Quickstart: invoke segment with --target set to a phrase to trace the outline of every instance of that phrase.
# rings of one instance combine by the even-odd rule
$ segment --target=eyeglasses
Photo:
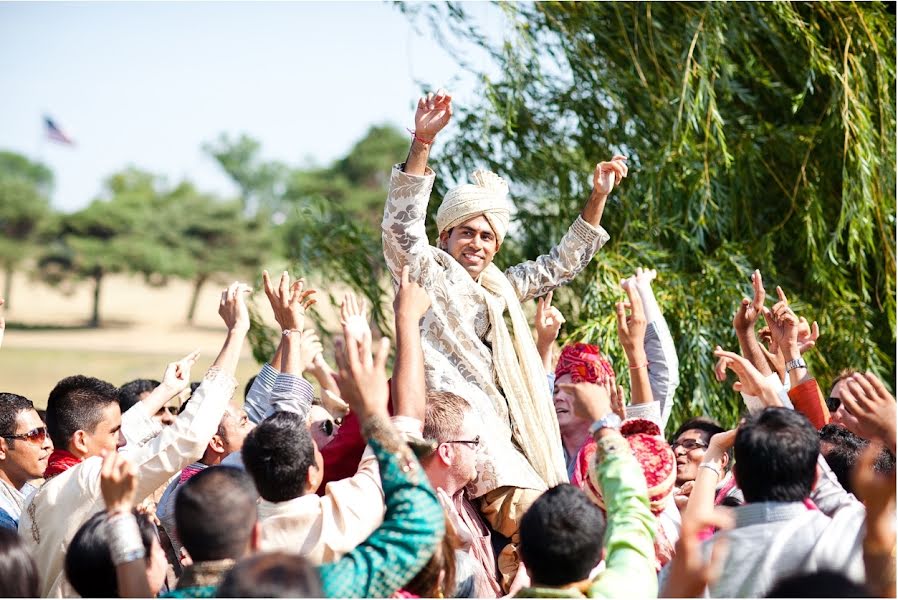
[[[480,436],[478,435],[472,440],[449,440],[442,443],[449,444],[461,444],[466,445],[471,448],[475,449],[479,446],[480,442]]]
[[[828,409],[830,413],[836,412],[839,408],[841,404],[841,399],[834,397],[830,397],[825,400]]]
[[[704,441],[690,439],[686,439],[681,442],[675,441],[671,446],[672,451],[676,452],[677,448],[680,447],[684,448],[687,452],[691,452],[693,450],[701,448],[707,448],[708,445]]]
[[[47,428],[45,426],[33,429],[25,433],[19,434],[2,435],[1,437],[7,439],[23,439],[29,442],[37,444],[43,444],[47,436]]]

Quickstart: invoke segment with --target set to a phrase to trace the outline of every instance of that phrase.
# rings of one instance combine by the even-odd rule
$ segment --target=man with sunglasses
[[[28,482],[42,477],[53,446],[47,434],[46,428],[31,401],[22,396],[10,393],[0,393],[0,527],[16,530],[25,500],[35,488]]]

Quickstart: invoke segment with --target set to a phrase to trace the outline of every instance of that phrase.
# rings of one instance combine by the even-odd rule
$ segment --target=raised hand
[[[411,280],[409,275],[410,269],[408,265],[404,265],[401,273],[399,285],[393,304],[396,317],[407,318],[418,322],[422,318],[429,309],[431,305],[431,299],[429,294],[416,282]]]
[[[451,97],[445,90],[440,89],[435,93],[429,93],[419,99],[415,116],[415,136],[426,143],[433,140],[438,133],[449,123],[452,114]]]
[[[766,379],[754,366],[750,361],[735,353],[726,351],[717,345],[713,354],[720,359],[715,370],[719,381],[723,381],[725,377],[725,370],[730,369],[737,375],[738,380],[733,386],[733,391],[742,392],[757,397],[764,401],[768,406],[781,407],[782,403],[774,388],[768,383]]]
[[[323,346],[317,333],[311,329],[307,329],[301,333],[300,348],[300,359],[302,364],[307,369],[314,365],[315,360],[322,356]]]
[[[777,286],[776,290],[779,300],[772,309],[763,308],[763,315],[769,329],[772,343],[770,351],[775,354],[778,349],[785,353],[789,349],[798,347],[798,333],[799,319],[790,307],[787,299],[781,287]]]
[[[372,339],[371,330],[367,318],[367,302],[363,299],[359,299],[354,293],[346,293],[344,297],[341,307],[340,313],[342,326],[346,337],[347,343],[351,340],[366,345],[369,353]]]
[[[129,512],[134,506],[137,488],[137,470],[134,464],[127,459],[125,455],[110,451],[103,459],[100,476],[100,487],[108,512]]]
[[[336,356],[339,371],[336,377],[342,399],[346,401],[352,411],[356,413],[362,422],[373,416],[388,417],[387,405],[389,397],[388,383],[386,373],[386,363],[390,348],[389,339],[382,338],[377,347],[376,356],[372,356],[370,344],[361,343],[349,337],[345,324],[344,333],[347,337],[346,341],[338,340]]]
[[[200,350],[195,350],[180,360],[169,364],[166,368],[163,375],[162,384],[169,388],[170,398],[184,391],[190,384],[190,376],[191,368],[196,362],[200,354]]]
[[[595,384],[586,382],[574,383],[562,383],[556,384],[558,388],[566,392],[572,396],[572,405],[576,416],[593,421],[597,420],[612,412],[610,383],[607,379],[604,384]]]
[[[604,197],[609,195],[615,186],[619,185],[622,179],[628,176],[628,168],[626,162],[627,158],[622,155],[615,155],[611,161],[602,162],[596,165],[593,177],[593,194]]]
[[[536,315],[537,347],[542,348],[550,346],[557,338],[562,324],[566,321],[559,310],[551,305],[553,296],[553,292],[550,291],[547,295],[538,299]]]
[[[619,338],[624,349],[631,367],[641,367],[647,362],[645,357],[644,342],[647,323],[641,299],[636,288],[636,278],[631,278],[622,281],[621,286],[627,293],[629,301],[616,303],[618,334]],[[631,314],[625,313],[628,308]]]
[[[613,373],[609,378],[610,399],[612,411],[620,417],[622,421],[626,419],[626,400],[622,386],[617,384],[615,375]]]
[[[733,319],[733,325],[737,333],[740,334],[751,332],[763,310],[766,295],[761,274],[759,270],[755,270],[751,276],[752,284],[754,291],[754,295],[753,300],[744,297]]]
[[[317,292],[313,289],[304,290],[305,280],[301,278],[291,284],[288,272],[283,271],[277,287],[273,286],[267,271],[263,271],[263,281],[265,292],[274,313],[275,319],[284,330],[295,330],[302,331],[304,327],[305,312],[317,302],[312,296]]]
[[[867,439],[880,441],[888,446],[894,454],[896,447],[896,399],[871,371],[864,374],[856,373],[845,379],[841,394],[841,402],[845,409],[856,421],[854,433]]]
[[[235,282],[222,292],[219,309],[219,314],[230,331],[240,332],[245,334],[249,329],[250,325],[250,319],[244,296],[252,291],[250,287],[245,284]]]
[[[797,339],[800,353],[802,354],[815,347],[816,343],[820,336],[820,330],[817,322],[815,321],[809,325],[807,320],[803,317],[799,317],[799,321]]]

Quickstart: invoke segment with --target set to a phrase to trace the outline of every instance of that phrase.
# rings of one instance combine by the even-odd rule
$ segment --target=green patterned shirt
[[[389,422],[382,419],[371,419],[365,425],[363,431],[378,460],[386,507],[383,523],[360,545],[337,561],[319,567],[324,595],[331,598],[386,598],[401,588],[414,577],[432,556],[444,533],[445,522],[443,510],[420,465],[407,445]]]

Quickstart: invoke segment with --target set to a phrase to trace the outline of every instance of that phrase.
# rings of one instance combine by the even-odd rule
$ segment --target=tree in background
[[[156,218],[161,207],[159,197],[160,179],[152,174],[131,168],[112,175],[105,184],[105,196],[95,200],[86,208],[74,213],[61,216],[44,253],[38,260],[39,273],[44,280],[54,285],[69,286],[78,281],[87,279],[93,282],[93,306],[89,326],[98,327],[101,323],[99,307],[103,280],[108,274],[124,272],[137,272],[148,276],[167,273],[179,260],[177,249],[160,242],[159,232],[171,228],[173,224]]]
[[[259,143],[244,135],[234,140],[227,136],[220,136],[218,144],[206,147],[240,188],[246,207],[253,203],[247,198],[269,197],[262,205],[273,211],[265,215],[260,213],[259,218],[265,218],[281,240],[283,257],[294,266],[294,271],[299,277],[318,273],[327,284],[343,283],[361,293],[369,300],[375,325],[384,332],[389,330],[385,306],[385,265],[382,254],[380,225],[391,166],[402,159],[407,152],[408,137],[390,125],[376,125],[371,127],[344,157],[325,167],[298,167],[287,170],[285,178],[275,185],[271,173],[282,173],[283,166],[258,159]],[[264,328],[261,318],[255,313],[250,338],[257,360],[267,361],[273,351],[272,336]],[[333,304],[340,303],[332,297]]]
[[[265,223],[260,217],[244,217],[242,202],[238,201],[222,201],[210,195],[199,193],[191,184],[184,182],[161,199],[163,222],[171,223],[172,227],[163,234],[163,243],[174,249],[178,255],[166,273],[192,279],[193,288],[186,319],[188,324],[193,324],[198,299],[203,286],[210,281],[224,282],[226,278],[252,278],[256,276],[270,250],[271,238],[267,234]]]
[[[438,186],[464,178],[475,166],[487,166],[510,180],[518,209],[512,234],[498,257],[507,264],[547,251],[569,225],[586,196],[594,163],[619,152],[629,156],[630,176],[610,202],[603,220],[612,240],[568,290],[556,294],[568,319],[567,339],[597,342],[624,364],[616,340],[613,302],[621,298],[618,282],[640,265],[659,269],[656,290],[678,346],[682,382],[674,419],[705,412],[733,425],[742,403],[712,379],[713,346],[736,347],[731,321],[738,301],[750,292],[749,273],[759,267],[769,288],[781,284],[800,313],[819,322],[823,333],[817,350],[806,356],[824,386],[841,367],[868,368],[894,382],[895,350],[895,8],[881,3],[538,3],[499,4],[511,28],[503,41],[493,44],[461,3],[401,6],[412,18],[429,20],[444,40],[472,42],[488,53],[498,79],[482,74],[483,100],[472,106],[455,106],[453,139],[438,144]]]
[[[0,151],[0,258],[4,271],[4,295],[7,311],[11,306],[13,272],[21,265],[22,261],[34,253],[36,240],[41,228],[46,225],[51,213],[50,205],[48,197],[53,185],[53,174],[46,166],[13,152]]]

